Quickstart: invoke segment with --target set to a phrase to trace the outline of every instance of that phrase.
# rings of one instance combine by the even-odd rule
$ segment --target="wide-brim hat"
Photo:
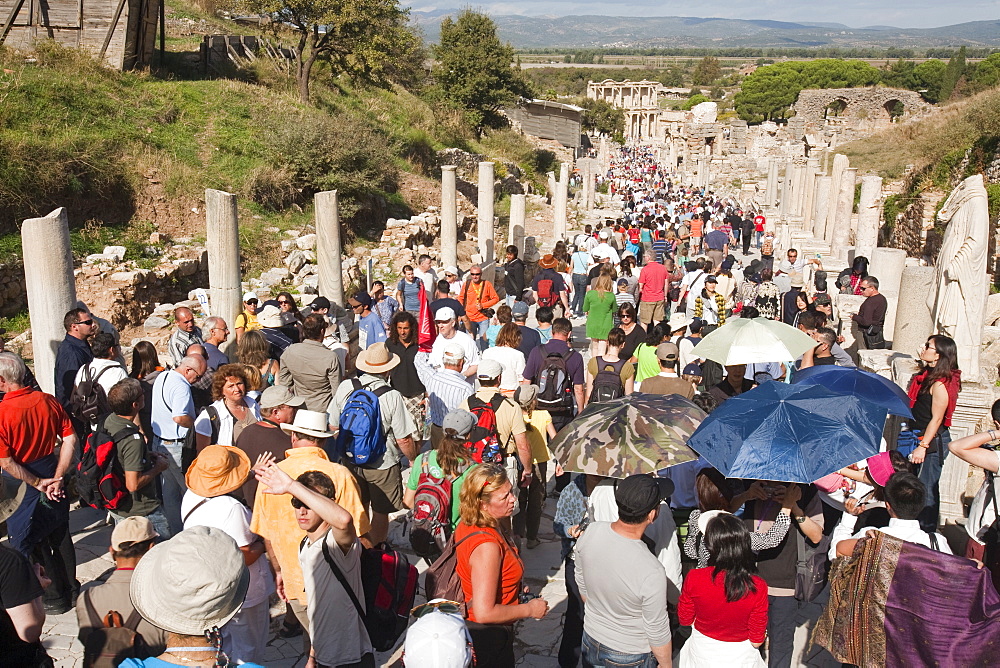
[[[389,371],[396,367],[400,362],[400,357],[389,351],[384,342],[377,342],[368,347],[366,350],[360,352],[356,360],[356,367],[361,370],[368,373],[384,373]]]
[[[192,463],[185,475],[185,481],[189,490],[202,497],[215,497],[230,493],[241,487],[246,481],[251,469],[251,463],[247,454],[237,447],[214,444],[206,446]]]
[[[280,308],[270,303],[262,309],[257,315],[258,322],[262,327],[271,328],[275,328],[283,326]]]
[[[5,522],[18,508],[21,504],[25,495],[27,487],[26,483],[14,479],[6,476],[0,476],[0,523]]]
[[[704,536],[708,525],[711,520],[723,514],[731,514],[723,510],[708,510],[700,514],[698,521],[698,529]]]
[[[539,267],[544,268],[550,269],[556,267],[557,262],[553,254],[545,254],[539,261]]]
[[[690,325],[693,319],[685,313],[680,311],[672,313],[668,321],[668,326],[671,332],[684,328]]]
[[[221,529],[196,525],[155,546],[147,552],[135,567],[130,581],[130,597],[135,608],[143,618],[155,626],[177,634],[202,637],[207,630],[224,625],[239,612],[249,587],[250,576],[242,553],[232,538]]]
[[[293,423],[283,423],[279,425],[282,431],[289,433],[296,432],[323,439],[332,437],[334,434],[328,431],[327,413],[301,409],[296,412]]]

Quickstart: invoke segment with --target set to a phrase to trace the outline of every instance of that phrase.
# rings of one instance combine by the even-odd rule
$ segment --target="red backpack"
[[[469,397],[468,402],[469,410],[477,419],[477,424],[470,433],[467,446],[475,463],[501,463],[506,452],[500,446],[497,427],[496,412],[506,399],[502,394],[497,394],[487,403],[474,395]]]
[[[428,564],[443,552],[448,538],[451,534],[451,516],[453,488],[454,479],[450,478],[441,471],[442,477],[435,477],[431,472],[429,462],[429,454],[425,454],[421,464],[420,474],[413,505],[413,511],[410,529],[410,543],[416,555],[428,559]]]
[[[641,233],[639,228],[630,228],[628,231],[628,238],[630,243],[634,245],[638,245],[641,240]]]
[[[77,470],[77,490],[82,503],[98,509],[115,510],[129,494],[125,484],[124,471],[118,453],[117,442],[126,436],[140,433],[135,425],[126,426],[114,434],[109,434],[103,421],[85,440]]]
[[[538,307],[554,307],[558,301],[558,295],[553,289],[554,280],[550,279],[543,279],[539,281],[537,290],[538,294],[537,303]]]

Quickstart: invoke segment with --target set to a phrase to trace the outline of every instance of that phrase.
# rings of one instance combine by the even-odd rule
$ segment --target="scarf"
[[[942,427],[950,427],[952,415],[956,407],[958,395],[961,389],[961,370],[955,370],[949,380],[942,380],[948,392],[948,403],[942,423]],[[915,404],[924,382],[929,374],[931,368],[925,368],[912,378],[907,393],[910,400],[911,409]],[[931,390],[928,386],[927,391]]]

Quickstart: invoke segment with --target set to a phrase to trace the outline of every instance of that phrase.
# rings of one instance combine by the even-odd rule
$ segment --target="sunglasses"
[[[351,305],[352,310],[362,309],[365,307],[361,304],[357,304],[355,305]]]
[[[93,319],[87,319],[89,320],[79,321],[76,324],[91,326],[95,323]]]
[[[245,302],[245,303],[249,305],[253,305],[255,306],[259,304],[259,301],[256,299],[252,299]]]
[[[288,305],[293,303],[287,300],[278,300],[278,304],[281,305]]]
[[[419,605],[410,610],[410,614],[415,618],[419,618],[435,610],[439,610],[444,613],[451,614],[464,614],[461,604],[450,600],[440,600]]]
[[[481,276],[482,274],[480,273],[470,272],[470,275],[473,276]]]
[[[297,498],[293,497],[290,501],[291,506],[295,509],[300,509],[304,508],[310,511],[310,507]]]

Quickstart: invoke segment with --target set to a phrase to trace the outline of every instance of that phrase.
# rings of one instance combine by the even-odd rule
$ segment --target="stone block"
[[[318,288],[319,276],[315,274],[311,274],[304,277],[300,289],[303,294],[318,294]]]
[[[297,274],[306,263],[306,259],[302,250],[297,249],[290,252],[283,262],[292,274]]]
[[[126,248],[123,246],[106,246],[103,250],[102,254],[108,258],[113,258],[120,263],[124,259],[126,252]]]
[[[161,232],[154,232],[150,234],[148,242],[151,244],[160,244],[167,243],[170,239],[169,235],[165,233]]]
[[[317,273],[317,269],[315,264],[307,263],[302,266],[302,267],[298,272],[300,276],[306,276],[311,275]]]
[[[285,234],[293,239],[298,237],[301,235],[301,231],[297,230],[287,230],[286,229]]]
[[[145,330],[150,331],[162,330],[170,326],[170,322],[165,318],[154,315],[147,318],[144,322],[143,326]]]
[[[111,261],[108,257],[102,254],[91,254],[86,257],[85,262],[89,264],[96,264],[105,263]]]
[[[177,271],[180,276],[191,276],[197,273],[201,264],[198,259],[186,258],[182,259],[174,260],[174,264],[177,268]]]
[[[296,240],[297,247],[301,250],[314,250],[316,246],[316,234],[311,233],[298,237]]]
[[[123,283],[127,285],[135,285],[139,280],[139,272],[135,271],[128,271],[126,272],[116,272],[110,275],[109,280],[120,283]]]
[[[297,248],[296,239],[285,239],[280,242],[281,251],[287,253]]]
[[[276,286],[290,279],[290,274],[288,270],[283,268],[273,268],[262,273],[260,279],[262,285],[268,287]]]

